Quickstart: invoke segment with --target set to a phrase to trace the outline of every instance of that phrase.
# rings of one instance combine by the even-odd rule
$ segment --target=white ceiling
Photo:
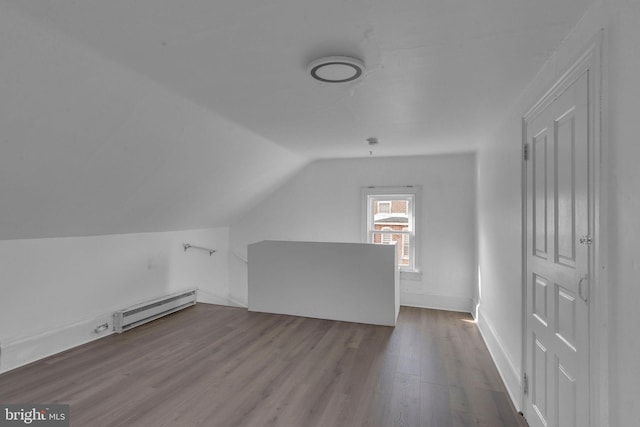
[[[381,143],[374,151],[375,155],[410,155],[474,150],[488,135],[546,59],[588,7],[591,0],[271,0],[33,0],[2,0],[3,2],[104,57],[153,80],[166,89],[232,121],[238,125],[308,159],[362,156],[368,155],[367,137],[378,137]],[[359,82],[329,86],[312,80],[306,73],[307,63],[324,55],[348,55],[361,58],[367,65],[366,77]]]

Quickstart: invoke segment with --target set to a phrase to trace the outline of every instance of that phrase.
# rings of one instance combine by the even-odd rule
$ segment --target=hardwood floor
[[[402,307],[397,328],[250,312],[245,309],[200,304],[120,335],[113,335],[4,374],[0,376],[0,403],[66,403],[71,405],[71,426],[92,426],[277,426],[292,427],[423,426],[446,427],[469,426],[527,426],[513,407],[476,326],[468,314]]]

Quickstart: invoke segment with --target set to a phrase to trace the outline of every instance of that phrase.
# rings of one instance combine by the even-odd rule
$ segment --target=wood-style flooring
[[[397,328],[251,312],[245,309],[203,304],[198,305],[119,335],[112,335],[4,374],[0,376],[0,403],[65,403],[71,406],[71,425],[76,427],[121,426],[219,426],[348,427],[371,426],[424,426],[447,427],[468,426],[511,427],[527,425],[513,407],[476,326],[468,314],[406,307],[402,307]]]

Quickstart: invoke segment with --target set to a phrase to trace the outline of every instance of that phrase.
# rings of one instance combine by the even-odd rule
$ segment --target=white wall
[[[230,266],[230,298],[246,303],[247,293],[246,258],[247,245],[263,240],[279,240],[361,242],[361,209],[360,188],[366,186],[422,185],[421,216],[417,224],[422,235],[422,280],[401,280],[401,304],[469,311],[476,281],[475,222],[475,155],[469,154],[443,156],[422,156],[406,158],[371,158],[316,161],[308,166],[262,203],[231,226],[230,235]]]
[[[521,117],[534,102],[540,98],[601,28],[605,28],[605,115],[608,119],[603,136],[603,176],[601,182],[603,193],[602,207],[609,221],[603,225],[605,243],[601,269],[604,274],[597,295],[600,299],[599,313],[604,316],[596,333],[609,341],[602,342],[601,378],[595,425],[623,427],[640,424],[640,415],[636,407],[640,397],[640,341],[636,339],[640,315],[637,304],[640,299],[638,275],[640,252],[637,243],[640,239],[640,170],[637,165],[640,156],[638,112],[640,108],[640,2],[621,0],[597,1],[550,59],[518,101],[514,104],[491,140],[485,141],[478,153],[478,205],[479,267],[481,282],[480,326],[513,397],[519,403],[521,364],[521,249],[520,163],[521,149]]]
[[[114,311],[151,298],[190,288],[200,288],[199,301],[225,304],[228,291],[228,228],[217,228],[176,232],[151,233],[81,237],[0,241],[0,257],[2,264],[0,279],[0,371],[4,371],[104,335],[92,333],[95,327],[107,321],[111,329],[111,315]],[[183,250],[183,242],[219,250],[212,257],[206,252],[193,249]]]
[[[611,14],[607,21],[609,72],[608,84],[609,106],[608,137],[605,142],[608,156],[609,197],[606,202],[609,215],[609,283],[603,285],[609,286],[610,309],[609,336],[611,425],[616,426],[640,425],[640,412],[637,407],[640,400],[640,341],[638,337],[640,289],[640,197],[640,141],[640,2],[617,0],[611,2]]]
[[[250,311],[274,313],[343,321],[395,326],[399,308],[399,276],[396,264],[396,246],[359,243],[262,241],[249,245],[248,251],[249,258],[248,307]]]

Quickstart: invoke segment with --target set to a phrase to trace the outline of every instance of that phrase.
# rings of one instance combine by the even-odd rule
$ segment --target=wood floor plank
[[[4,374],[0,375],[0,403],[66,403],[71,405],[71,426],[87,426],[248,427],[370,427],[409,426],[446,427],[487,425],[493,427],[525,426],[524,420],[516,413],[476,326],[468,314],[402,307],[396,328],[263,313],[251,313],[245,309],[201,304],[118,335],[112,335]]]
[[[393,390],[391,396],[391,405],[386,425],[397,427],[415,427],[420,426],[420,380],[419,376],[402,373],[398,373],[395,377]]]
[[[453,419],[452,421],[449,393],[449,387],[444,385],[422,382],[420,390],[420,413],[421,425],[425,427],[452,427]]]

